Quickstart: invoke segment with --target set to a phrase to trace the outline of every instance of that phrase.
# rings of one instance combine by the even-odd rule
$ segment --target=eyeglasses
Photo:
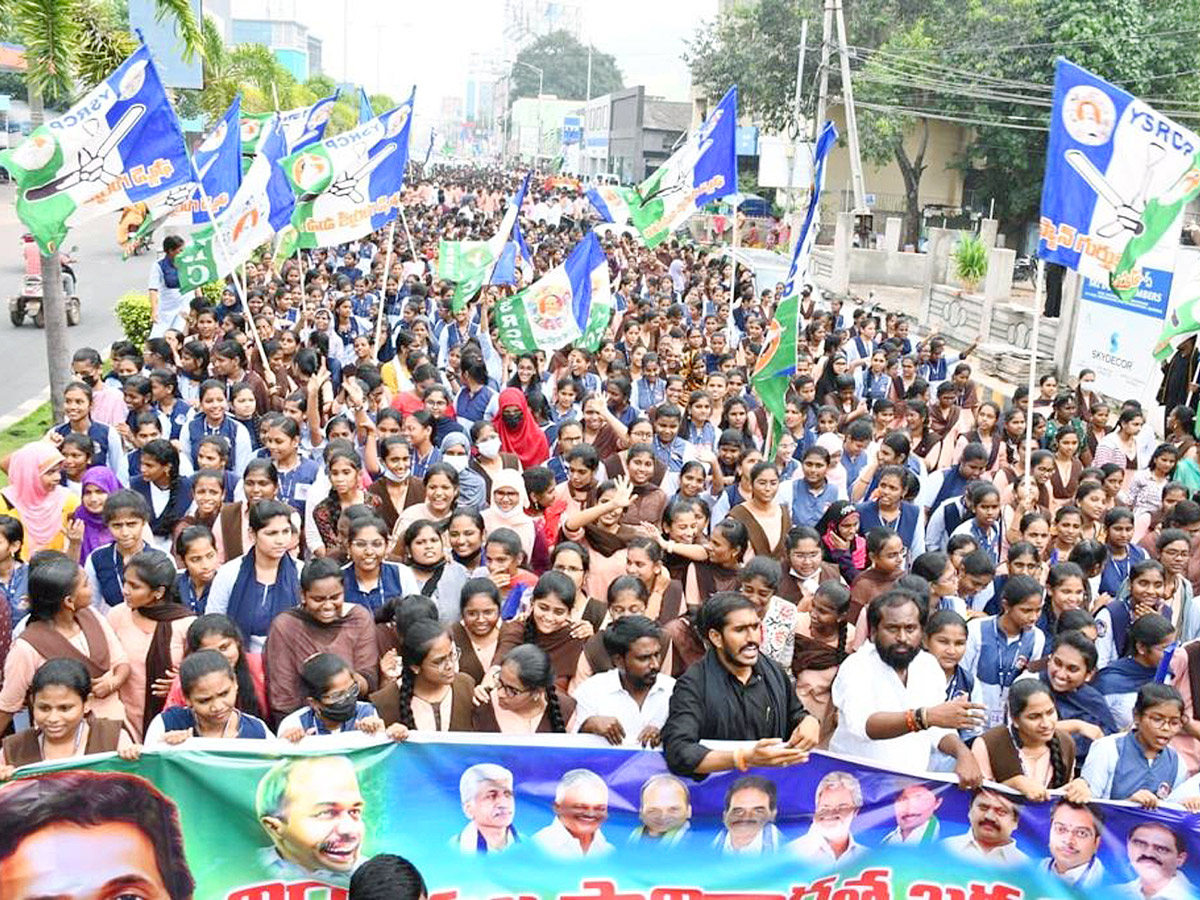
[[[1053,823],[1051,827],[1051,833],[1058,837],[1072,836],[1080,841],[1089,841],[1094,839],[1096,835],[1094,830],[1086,827],[1076,827],[1072,828],[1061,823]]]
[[[1181,717],[1164,717],[1157,714],[1147,714],[1142,717],[1154,728],[1159,728],[1168,727],[1172,729],[1178,729],[1182,727],[1183,721]]]
[[[440,659],[430,660],[431,665],[440,669],[456,669],[461,656],[461,652],[457,644],[453,644],[450,653]]]
[[[372,541],[360,540],[355,540],[351,542],[351,547],[356,550],[362,551],[370,549],[380,550],[386,548],[386,542],[381,539]]]
[[[498,679],[497,684],[498,691],[507,697],[514,698],[523,694],[530,693],[535,688],[521,688],[515,687],[509,684],[502,679]]]
[[[357,684],[345,690],[334,693],[327,693],[321,697],[321,703],[328,706],[333,706],[351,699],[357,698],[359,694],[359,689]]]
[[[585,571],[582,566],[574,566],[557,564],[553,566],[553,571],[559,572],[565,574],[579,574]]]
[[[818,807],[814,812],[814,819],[846,818],[857,812],[857,807],[850,804],[843,804],[838,806],[825,808]]]

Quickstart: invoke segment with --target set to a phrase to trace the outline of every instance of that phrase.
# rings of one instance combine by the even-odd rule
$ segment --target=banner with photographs
[[[1190,897],[1200,870],[1195,817],[1180,811],[1146,811],[1120,803],[1073,808],[1062,803],[1017,804],[1011,794],[990,791],[968,794],[949,781],[919,778],[818,753],[801,767],[715,774],[702,781],[682,781],[667,773],[660,753],[593,746],[584,739],[551,745],[536,738],[485,741],[474,735],[443,735],[440,740],[351,746],[336,739],[309,739],[302,748],[255,741],[199,741],[169,752],[146,752],[138,762],[91,756],[81,769],[50,765],[27,769],[0,790],[0,897],[146,896],[190,900],[346,900],[351,872],[376,853],[400,853],[421,871],[428,900],[693,900],[1008,900],[1080,897],[1083,888],[1101,888],[1104,896]]]

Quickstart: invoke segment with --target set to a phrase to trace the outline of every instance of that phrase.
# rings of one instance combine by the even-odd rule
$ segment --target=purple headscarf
[[[75,513],[75,518],[83,522],[85,527],[81,551],[80,564],[84,563],[93,550],[113,541],[112,536],[104,522],[101,514],[89,512],[81,503]],[[121,489],[121,485],[113,471],[106,466],[95,466],[86,470],[81,479],[81,492],[91,484],[109,494]]]

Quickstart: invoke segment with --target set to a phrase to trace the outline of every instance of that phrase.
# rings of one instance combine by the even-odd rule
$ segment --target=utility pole
[[[825,0],[823,20],[820,64],[819,69],[819,87],[814,127],[814,141],[826,117],[826,110],[828,94],[828,79],[831,41],[832,41],[834,0]]]
[[[869,212],[865,202],[865,186],[862,167],[856,116],[851,79],[848,45],[842,5],[842,0],[832,0],[836,13],[841,68],[843,99],[850,155],[854,209],[855,214],[865,214]]]
[[[807,136],[807,129],[802,128],[802,87],[809,22],[807,18],[802,21],[801,36],[798,54],[796,84],[794,96],[794,106],[795,128],[793,134],[790,130],[787,136],[788,142],[786,154],[789,166],[788,175],[788,194],[791,208],[789,232],[792,238],[787,249],[790,255],[793,249],[792,244],[799,236],[799,220],[797,204],[797,195],[794,191],[795,157],[798,139],[802,136]]]
[[[586,101],[590,101],[591,96],[593,49],[591,44],[589,42],[588,49],[587,71],[586,82]]]

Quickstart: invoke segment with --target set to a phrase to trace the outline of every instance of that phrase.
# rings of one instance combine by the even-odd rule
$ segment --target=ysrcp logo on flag
[[[310,193],[317,193],[324,189],[332,173],[332,168],[328,159],[322,154],[313,152],[302,153],[293,161],[290,174],[292,180],[302,191]]]
[[[1093,85],[1083,84],[1074,86],[1067,92],[1063,102],[1062,117],[1068,134],[1078,142],[1091,146],[1101,146],[1110,139],[1116,126],[1116,111],[1112,98],[1104,91]]]
[[[572,293],[569,284],[556,284],[552,282],[532,286],[526,297],[526,310],[534,327],[547,331],[557,332],[568,327],[567,317],[573,320]]]
[[[138,60],[123,75],[118,85],[118,91],[121,101],[130,99],[139,93],[145,84],[147,62],[143,60]]]
[[[248,143],[257,140],[261,133],[265,122],[256,118],[243,118],[240,125],[240,137],[243,143]]]
[[[398,136],[409,120],[411,110],[409,106],[405,105],[397,109],[395,113],[389,118],[386,125],[385,138],[392,138]]]
[[[198,150],[204,152],[214,152],[218,150],[224,141],[227,134],[227,122],[221,121],[211,134],[206,137],[199,146]],[[242,130],[244,134],[245,129],[243,125]]]

